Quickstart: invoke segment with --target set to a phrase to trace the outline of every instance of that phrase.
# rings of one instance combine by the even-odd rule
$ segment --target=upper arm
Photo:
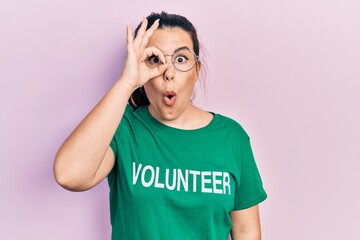
[[[235,210],[231,212],[232,228],[231,232],[232,238],[233,240],[242,239],[260,240],[261,238],[261,231],[260,224],[259,209],[258,205],[256,205],[249,208],[241,210]]]
[[[105,153],[105,154],[94,177],[91,187],[95,186],[105,178],[106,178],[114,166],[115,162],[114,153],[111,147],[109,146]]]

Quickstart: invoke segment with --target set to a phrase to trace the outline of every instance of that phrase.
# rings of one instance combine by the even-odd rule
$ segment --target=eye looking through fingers
[[[157,48],[155,47],[149,47],[144,49],[144,54],[142,59],[140,60],[142,61],[150,68],[155,68],[166,63],[164,54]]]
[[[151,68],[155,68],[160,66],[162,64],[158,56],[154,55],[153,55],[149,57],[145,60],[146,65]]]

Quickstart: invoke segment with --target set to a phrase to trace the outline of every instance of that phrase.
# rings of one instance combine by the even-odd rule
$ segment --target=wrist
[[[121,85],[121,89],[122,88],[128,92],[129,92],[130,95],[138,88],[140,87],[136,85],[133,80],[130,79],[125,76],[121,75],[119,79],[117,80],[117,84]]]

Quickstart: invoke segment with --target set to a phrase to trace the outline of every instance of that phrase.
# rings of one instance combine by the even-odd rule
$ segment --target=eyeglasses
[[[176,69],[182,72],[186,72],[191,70],[195,65],[198,60],[198,56],[192,51],[188,49],[181,49],[176,51],[171,55],[164,55],[165,57],[167,56],[171,56],[172,63]],[[145,64],[150,68],[154,68],[158,67],[163,64],[162,63],[159,58],[159,57],[154,55],[149,57],[145,60]]]

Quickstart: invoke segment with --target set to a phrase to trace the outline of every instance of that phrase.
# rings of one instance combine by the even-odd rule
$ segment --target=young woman
[[[110,205],[113,240],[134,240],[189,239],[226,240],[230,232],[234,240],[260,240],[260,225],[258,204],[267,198],[253,157],[248,135],[237,122],[221,115],[202,110],[192,104],[191,99],[195,83],[198,79],[201,68],[199,57],[199,44],[195,28],[185,17],[162,12],[161,14],[152,14],[143,20],[136,30],[133,37],[131,26],[127,25],[127,57],[124,69],[119,79],[109,91],[77,127],[61,146],[55,158],[54,169],[55,178],[62,187],[74,191],[82,191],[92,188],[107,176],[110,189]]]

